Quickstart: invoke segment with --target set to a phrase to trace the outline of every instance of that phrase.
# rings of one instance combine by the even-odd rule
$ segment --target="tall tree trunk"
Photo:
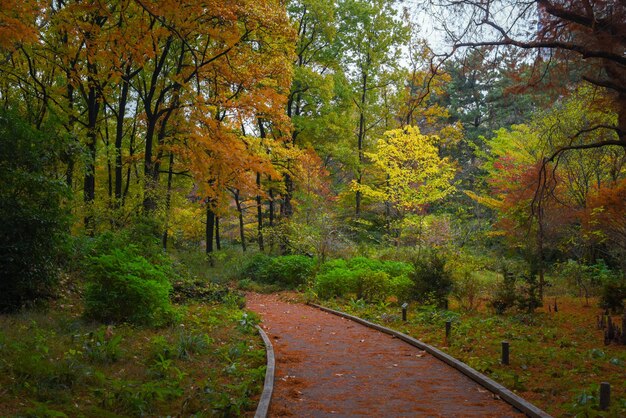
[[[206,221],[205,238],[206,244],[205,251],[207,256],[211,257],[214,250],[213,246],[214,232],[215,218],[215,214],[211,206],[211,202],[209,201],[206,208]]]
[[[220,227],[220,217],[216,215],[215,220],[215,236],[216,248],[218,251],[221,250],[221,246]]]
[[[256,196],[257,216],[257,239],[260,251],[264,251],[263,233],[262,228],[263,230],[263,218],[262,201],[260,193],[261,187],[261,174],[257,172],[256,177],[256,183],[258,191]]]
[[[116,121],[115,143],[114,147],[115,151],[115,186],[114,188],[115,204],[117,208],[121,204],[122,196],[123,173],[122,156],[122,149],[124,130],[124,122],[128,98],[129,86],[128,78],[130,75],[130,64],[126,69],[125,77],[122,78],[122,85],[120,97],[118,103],[118,107]]]
[[[269,214],[268,223],[269,227],[273,227],[274,225],[274,220],[275,212],[274,214],[275,209],[274,204],[274,195],[273,190],[271,187],[269,190],[269,200],[268,204]]]
[[[293,209],[292,198],[294,189],[294,185],[292,177],[289,173],[285,173],[284,177],[285,185],[285,192],[283,204],[281,208],[281,215],[286,218],[290,218],[293,214]]]
[[[539,296],[540,300],[543,300],[543,291],[545,284],[544,257],[544,236],[543,213],[543,208],[539,207],[538,210],[538,214],[537,218],[538,222],[537,247],[537,259],[537,270],[539,278],[538,288]]]
[[[163,249],[166,250],[167,249],[168,235],[169,223],[170,215],[171,197],[171,193],[173,174],[174,154],[170,152],[169,159],[168,175],[167,182],[167,186],[165,208],[165,223],[163,235],[162,240]]]
[[[153,169],[154,171],[153,150],[153,143],[156,127],[156,120],[152,117],[148,116],[148,120],[145,139],[144,166],[144,188],[143,209],[146,214],[156,210],[156,199],[155,201],[156,185],[154,182]]]
[[[274,204],[274,193],[272,187],[269,190],[269,196],[268,207],[269,211],[268,224],[270,228],[274,226],[275,209]],[[270,233],[268,238],[269,240],[269,250],[271,254],[274,249],[274,232]]]
[[[244,224],[243,211],[239,195],[239,191],[237,189],[234,193],[234,198],[238,215],[239,224],[240,238],[243,252],[246,252],[246,246],[245,235]]]
[[[126,182],[122,196],[121,206],[123,207],[125,204],[126,197],[128,194],[130,183],[131,172],[133,167],[134,167],[137,178],[139,180],[137,164],[132,157],[134,156],[134,151],[135,141],[137,129],[137,118],[135,117],[129,140],[129,159],[132,163],[129,163],[126,175]],[[139,100],[137,100],[137,104],[136,109],[140,108],[139,107]]]
[[[67,130],[71,139],[70,140],[71,147],[78,142],[74,132],[74,128],[76,120],[74,113],[74,88],[70,80],[70,71],[67,69],[66,74],[67,85],[66,90],[68,105],[68,112],[69,114]],[[64,157],[67,163],[66,171],[65,175],[66,183],[71,191],[73,187],[73,176],[75,163],[74,152],[71,148],[64,152]]]
[[[95,199],[95,167],[97,134],[97,120],[100,107],[97,91],[94,85],[95,81],[90,76],[90,82],[91,86],[88,93],[87,102],[88,121],[87,128],[87,146],[88,158],[86,166],[83,187],[83,198],[85,206],[85,210],[84,225],[88,235],[92,236],[95,232],[95,226],[93,214],[93,206]],[[95,71],[92,67],[90,70]]]
[[[107,163],[107,194],[109,201],[109,205],[111,204],[113,195],[113,166],[111,162],[111,158],[109,150],[110,148],[110,134],[108,124],[107,116],[106,107],[103,107],[104,131],[105,155]]]
[[[367,71],[364,70],[362,74],[361,97],[359,109],[359,122],[357,143],[358,151],[357,185],[362,185],[363,175],[364,149],[364,142],[366,130],[365,108],[366,104],[366,99],[368,76]],[[357,190],[355,198],[355,213],[356,217],[360,217],[361,211],[362,191]]]
[[[213,202],[209,200],[206,207],[206,238],[206,253],[209,263],[211,267],[215,266],[215,259],[213,256],[213,233],[215,230],[215,213],[212,206]]]

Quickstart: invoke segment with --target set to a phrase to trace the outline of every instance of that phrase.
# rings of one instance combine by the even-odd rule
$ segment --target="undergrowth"
[[[59,307],[47,313],[26,312],[21,314],[0,317],[0,416],[51,417],[92,416],[97,417],[130,416],[239,416],[255,408],[265,374],[265,351],[254,326],[256,317],[241,310],[237,299],[230,297],[220,303],[189,304],[179,323],[158,329],[125,324],[105,326],[85,321],[79,314]]]

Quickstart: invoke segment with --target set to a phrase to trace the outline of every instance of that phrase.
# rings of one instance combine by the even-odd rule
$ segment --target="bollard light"
[[[609,408],[610,404],[610,384],[607,382],[601,382],[600,385],[600,394],[599,405],[601,410],[605,410]]]
[[[507,341],[502,341],[502,348],[501,363],[504,365],[509,365],[509,342]]]

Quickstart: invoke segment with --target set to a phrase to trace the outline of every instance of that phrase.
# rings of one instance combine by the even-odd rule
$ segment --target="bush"
[[[324,274],[335,269],[342,269],[349,270],[346,260],[342,259],[334,259],[324,262],[320,267],[318,275],[319,274]]]
[[[515,305],[516,301],[516,287],[515,289],[516,278],[514,274],[506,272],[505,271],[503,280],[498,282],[490,301],[490,305],[497,314],[502,314]]]
[[[295,288],[306,283],[307,280],[313,276],[315,267],[315,260],[309,257],[298,255],[294,255],[282,256],[273,258],[263,254],[257,254],[251,259],[249,263],[243,271],[242,278],[250,279],[259,283],[270,284],[276,284],[290,289]]]
[[[382,261],[381,264],[381,269],[391,277],[408,276],[414,272],[414,269],[412,265],[408,263],[396,261]]]
[[[125,249],[116,249],[107,254],[90,258],[90,267],[86,273],[89,282],[86,291],[85,312],[86,316],[106,323],[111,322],[129,322],[137,324],[159,326],[171,322],[175,316],[169,297],[171,286],[164,272],[157,266],[151,264],[145,258],[135,255],[132,246]]]
[[[273,277],[273,282],[289,288],[293,288],[305,284],[309,278],[313,277],[316,261],[312,258],[299,255],[290,255],[273,258],[271,273]]]
[[[447,267],[450,273],[454,283],[452,291],[452,295],[459,303],[462,308],[468,310],[472,310],[477,308],[481,296],[486,286],[479,271],[484,267],[484,261],[473,255],[463,252],[459,252],[454,258],[447,263]]]
[[[240,279],[249,279],[261,283],[270,283],[271,281],[272,257],[259,253],[252,257],[244,268]]]
[[[359,290],[358,294],[358,298],[370,302],[376,302],[383,301],[391,294],[391,281],[388,274],[382,271],[362,270],[358,273],[358,286]]]
[[[444,306],[453,286],[453,281],[445,268],[446,260],[443,256],[436,252],[430,251],[414,260],[414,270],[410,276],[414,284],[414,297],[417,301],[430,303],[434,303],[440,307]]]
[[[330,260],[321,265],[316,281],[315,288],[319,297],[326,298],[338,296],[342,297],[352,293],[370,302],[375,302],[383,300],[392,295],[396,296],[400,300],[408,300],[413,285],[407,275],[413,272],[413,268],[409,263],[376,260],[363,257],[356,257],[347,261],[342,259]]]
[[[357,292],[358,278],[358,273],[345,268],[336,268],[317,275],[315,285],[315,290],[319,297],[326,299],[333,297],[342,297]]]
[[[347,261],[347,266],[352,270],[365,270],[378,271],[382,271],[382,263],[381,261],[364,257],[356,257]]]
[[[0,226],[0,312],[15,311],[24,305],[51,296],[58,279],[59,250],[66,235],[67,225],[67,214],[60,204],[62,198],[69,196],[69,190],[64,183],[48,174],[53,173],[59,150],[52,135],[47,135],[32,128],[15,115],[0,112],[0,217],[1,221]]]
[[[410,300],[412,295],[414,285],[412,280],[407,276],[404,275],[400,276],[391,278],[390,288],[391,287],[390,293],[396,297],[398,302],[405,302]]]
[[[603,309],[608,309],[616,313],[623,311],[625,306],[624,304],[626,297],[626,279],[622,278],[614,277],[604,281],[601,294],[600,305]]]
[[[541,300],[538,293],[538,279],[537,275],[530,273],[516,273],[505,270],[503,272],[503,280],[497,284],[496,288],[490,301],[490,305],[497,314],[501,314],[514,307],[521,311],[532,313],[537,307],[541,306]]]
[[[553,276],[556,280],[557,284],[561,284],[571,293],[587,299],[591,296],[597,295],[601,284],[602,272],[607,267],[602,261],[595,265],[586,265],[570,259],[565,262],[556,264],[554,269]]]

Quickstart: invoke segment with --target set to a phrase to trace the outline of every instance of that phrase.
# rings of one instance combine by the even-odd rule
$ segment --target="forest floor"
[[[265,373],[265,349],[253,322],[247,323],[248,316],[234,303],[190,303],[179,307],[181,317],[178,323],[160,329],[123,324],[108,327],[83,319],[80,299],[76,298],[53,303],[47,310],[0,315],[0,417],[112,417],[171,416],[237,416],[254,414]]]
[[[261,325],[272,341],[276,355],[276,369],[274,393],[269,413],[271,417],[282,416],[314,417],[327,416],[468,416],[492,417],[523,416],[515,409],[457,371],[423,351],[393,337],[290,299],[288,295],[272,294],[266,295],[249,293],[247,297],[247,308],[259,314],[262,319]]]
[[[483,303],[475,310],[463,309],[452,301],[449,310],[438,309],[434,306],[412,303],[408,309],[408,322],[401,321],[401,310],[397,303],[366,303],[361,300],[331,300],[319,302],[324,305],[400,331],[446,352],[496,381],[554,416],[626,417],[626,411],[626,346],[613,343],[604,345],[603,331],[597,328],[596,316],[603,312],[598,306],[598,300],[558,296],[558,312],[553,311],[554,297],[545,298],[546,305],[531,314],[512,311],[498,316]],[[611,408],[607,411],[598,410],[598,388],[601,381],[611,384]],[[511,361],[507,366],[500,364],[501,342],[506,340],[510,343]],[[445,338],[445,321],[452,321],[451,338]],[[613,316],[613,320],[621,322],[620,316]]]

